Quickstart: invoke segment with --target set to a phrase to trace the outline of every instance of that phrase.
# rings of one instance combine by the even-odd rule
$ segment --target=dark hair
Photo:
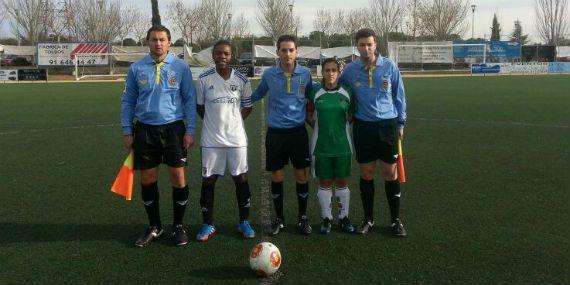
[[[373,37],[375,42],[376,42],[376,35],[374,31],[372,29],[368,28],[364,28],[357,31],[355,36],[355,40],[357,43],[360,38],[364,38]]]
[[[328,63],[335,63],[337,67],[339,70],[340,72],[340,63],[338,62],[336,57],[331,57],[333,58],[327,58],[323,60],[322,65],[323,71],[325,66]]]
[[[219,40],[213,45],[212,52],[213,55],[217,47],[222,45],[225,46],[229,46],[231,51],[232,49],[232,45],[230,41],[226,40]]]
[[[169,29],[164,26],[160,25],[156,25],[158,26],[152,26],[147,32],[146,40],[149,41],[151,32],[166,32],[167,36],[169,41],[171,41],[171,34]]]
[[[278,51],[280,48],[280,46],[282,42],[292,42],[295,44],[295,48],[297,48],[297,40],[295,36],[291,35],[283,35],[278,38],[276,46]]]

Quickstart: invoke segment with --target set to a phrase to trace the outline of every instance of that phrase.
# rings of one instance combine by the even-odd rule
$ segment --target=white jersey
[[[245,75],[232,69],[229,80],[224,80],[217,72],[215,67],[206,71],[199,76],[197,87],[197,105],[205,105],[205,114],[203,120],[203,124],[201,138],[201,147],[243,147],[247,146],[247,138],[240,110],[243,107],[252,107],[251,96],[252,92],[250,83]]]

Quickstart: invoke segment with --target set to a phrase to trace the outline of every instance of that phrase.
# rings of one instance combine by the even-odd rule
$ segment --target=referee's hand
[[[184,149],[189,149],[194,143],[194,141],[193,136],[189,135],[185,135],[183,145]]]
[[[404,136],[404,128],[398,128],[398,138],[401,140],[403,140]]]
[[[133,136],[131,135],[124,135],[123,138],[124,145],[127,150],[130,150],[132,148],[133,142]]]

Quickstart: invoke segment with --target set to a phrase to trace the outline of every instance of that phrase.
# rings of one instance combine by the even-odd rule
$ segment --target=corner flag
[[[402,144],[401,139],[398,139],[398,158],[397,162],[398,170],[398,179],[401,184],[406,183],[406,177],[405,173],[403,157]]]
[[[134,168],[133,155],[133,151],[131,151],[126,159],[123,164],[111,188],[111,192],[113,192],[121,196],[125,197],[126,200],[131,200],[134,180]]]

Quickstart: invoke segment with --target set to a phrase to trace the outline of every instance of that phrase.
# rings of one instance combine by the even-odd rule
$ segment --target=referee
[[[356,233],[365,234],[374,226],[373,212],[374,194],[374,179],[377,161],[379,161],[381,173],[385,181],[385,190],[391,214],[391,229],[394,236],[399,237],[406,237],[406,231],[399,217],[400,198],[401,194],[396,164],[398,156],[397,145],[397,140],[403,137],[406,114],[406,104],[403,80],[396,64],[389,59],[381,56],[376,52],[377,45],[376,36],[373,30],[365,28],[358,31],[355,37],[358,50],[361,56],[359,60],[347,65],[341,75],[340,82],[349,86],[353,89],[357,103],[353,131],[356,159],[360,166],[360,184],[361,198],[364,210],[364,218],[362,224],[358,229]]]
[[[271,172],[271,190],[276,214],[276,218],[271,226],[270,235],[277,235],[284,226],[283,197],[284,166],[291,161],[294,171],[298,204],[298,226],[301,234],[310,234],[312,230],[306,215],[308,196],[308,183],[306,169],[310,164],[310,158],[307,131],[305,127],[306,109],[306,98],[311,93],[312,85],[312,79],[309,69],[301,66],[296,62],[297,56],[297,41],[295,37],[290,35],[281,35],[276,43],[277,53],[280,60],[278,64],[264,71],[261,82],[252,95],[252,101],[255,102],[268,95],[267,119],[268,125],[266,140],[266,170]]]
[[[187,64],[168,52],[171,42],[170,30],[163,26],[154,26],[147,31],[150,54],[132,65],[128,73],[122,99],[122,116],[121,120],[125,147],[134,150],[134,165],[140,172],[142,198],[149,222],[149,227],[141,237],[135,241],[135,246],[144,247],[163,234],[163,230],[159,210],[158,167],[161,162],[167,165],[172,188],[173,212],[173,222],[172,239],[176,245],[188,244],[188,238],[182,224],[189,193],[184,173],[187,162],[187,149],[195,143],[193,138],[195,126],[196,101],[191,72]]]

